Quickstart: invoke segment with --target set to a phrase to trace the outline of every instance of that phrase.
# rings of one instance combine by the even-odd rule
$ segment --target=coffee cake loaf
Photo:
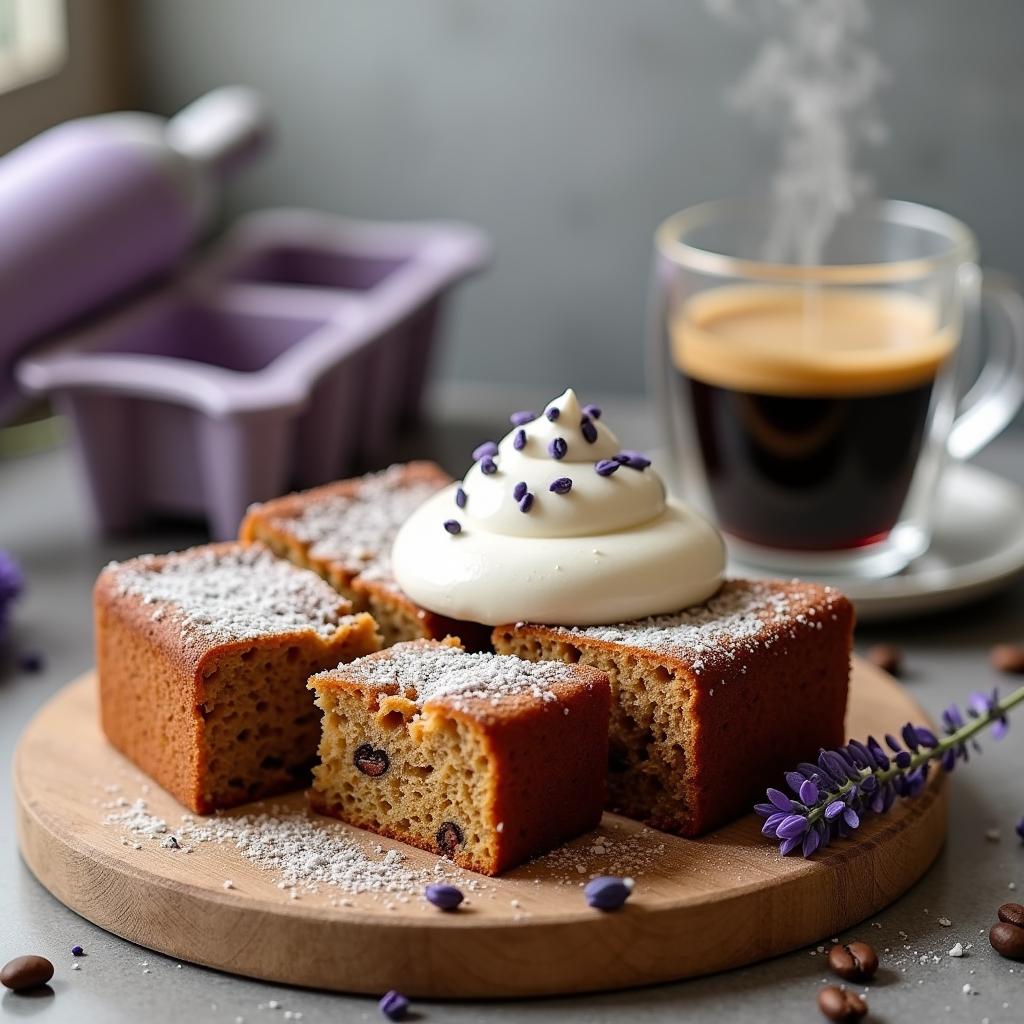
[[[685,836],[698,836],[739,815],[791,765],[843,743],[854,610],[848,600],[832,588],[799,582],[730,580],[707,603],[673,614],[612,626],[570,628],[519,623],[494,629],[495,650],[533,660],[555,660],[594,667],[608,675],[612,690],[608,806],[657,828]]]
[[[264,546],[229,543],[199,547],[184,552],[111,564],[100,574],[94,590],[96,643],[102,726],[110,742],[187,807],[200,814],[307,785],[319,738],[319,716],[306,686],[309,675],[380,648],[374,620],[367,614],[350,615],[350,604],[314,574],[276,558]]]
[[[461,866],[492,876],[597,825],[604,805],[610,695],[606,676],[592,669],[551,663],[529,664],[515,658],[467,653],[453,641],[420,641],[402,644],[313,677],[309,683],[324,714],[319,766],[314,769],[313,806],[321,812],[454,859]]]
[[[408,517],[426,499],[452,481],[436,464],[424,461],[392,466],[384,471],[296,493],[251,507],[240,528],[240,540],[264,542],[278,555],[316,572],[327,580],[359,610],[369,611],[378,623],[386,646],[404,640],[458,636],[470,650],[488,647],[490,629],[438,615],[419,607],[400,591],[392,576],[390,554],[395,535]]]

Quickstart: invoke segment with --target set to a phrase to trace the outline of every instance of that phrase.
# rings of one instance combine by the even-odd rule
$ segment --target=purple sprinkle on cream
[[[466,507],[467,501],[467,495],[463,488],[460,486],[456,488],[455,497],[455,502],[458,508],[463,509]]]
[[[564,438],[556,437],[548,444],[548,452],[554,459],[561,460],[567,454],[568,446]]]
[[[522,410],[512,413],[510,417],[510,421],[513,426],[522,426],[532,421],[537,418],[536,414],[531,411]]]
[[[594,420],[600,419],[603,411],[597,406],[593,404],[588,404],[583,407],[583,412],[589,417]]]
[[[560,415],[560,410],[554,406],[546,408],[545,415],[548,420],[552,422],[557,421]]]
[[[620,463],[612,459],[604,459],[599,461],[595,465],[595,469],[599,476],[608,477],[615,473],[620,468]]]
[[[590,418],[585,416],[581,421],[580,427],[583,436],[586,441],[591,444],[595,443],[598,438],[597,430]]]
[[[445,530],[452,535],[456,535],[460,533],[462,529],[461,524],[458,520],[450,519],[445,521],[443,525]]]
[[[491,475],[497,472],[497,465],[494,460],[490,455],[486,455],[478,462],[482,473],[486,475]]]
[[[462,891],[450,884],[436,883],[426,885],[424,892],[425,899],[433,905],[444,911],[454,911],[463,901],[464,897]]]
[[[527,491],[522,497],[519,503],[519,508],[521,512],[528,513],[532,507],[534,502],[534,496],[531,492]]]
[[[513,446],[515,450],[521,450],[525,447],[527,438],[526,435],[525,430],[520,429],[516,431],[513,440]]]
[[[409,1000],[397,990],[390,990],[379,1001],[378,1006],[382,1014],[392,1021],[399,1021],[405,1018],[409,1008]]]
[[[493,441],[487,441],[478,446],[473,452],[473,461],[480,461],[486,457],[493,456],[498,453],[498,445]]]
[[[550,485],[549,490],[554,493],[559,494],[568,494],[572,487],[572,480],[567,477],[562,477],[554,480]]]
[[[638,451],[632,450],[624,450],[614,456],[615,461],[632,469],[641,471],[651,465],[651,460]]]
[[[513,487],[513,496],[516,501],[520,501],[527,492],[528,486],[525,481],[520,481]]]

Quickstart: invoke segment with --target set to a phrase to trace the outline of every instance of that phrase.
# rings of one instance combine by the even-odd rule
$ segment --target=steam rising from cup
[[[764,35],[755,59],[728,95],[729,104],[780,136],[780,163],[772,181],[774,214],[765,243],[764,258],[773,262],[821,263],[826,243],[837,220],[873,191],[871,177],[855,166],[861,144],[879,145],[887,135],[876,106],[877,91],[887,78],[887,72],[866,41],[871,16],[866,0],[705,0],[708,10],[725,22]]]

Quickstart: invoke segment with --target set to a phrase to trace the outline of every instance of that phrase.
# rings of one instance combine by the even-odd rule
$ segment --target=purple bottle
[[[201,234],[216,205],[220,183],[259,150],[267,135],[267,117],[261,98],[245,87],[225,87],[207,94],[169,120],[151,114],[119,112],[71,121],[50,129],[0,159],[0,424],[14,416],[21,401],[12,373],[15,357],[34,341],[176,265]]]

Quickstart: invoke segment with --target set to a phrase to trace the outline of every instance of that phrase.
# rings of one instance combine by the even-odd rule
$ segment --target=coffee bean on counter
[[[1016,960],[1024,960],[1024,928],[1002,921],[992,927],[989,934],[990,942],[994,950],[1004,957]]]
[[[16,958],[7,963],[0,971],[0,982],[7,988],[19,992],[38,987],[47,983],[53,977],[54,969],[53,964],[49,960],[37,955],[25,955]]]
[[[832,971],[845,980],[861,982],[869,980],[875,975],[879,966],[877,952],[865,942],[855,941],[848,944],[837,944],[832,946],[828,955],[828,964]]]
[[[990,658],[992,666],[999,671],[1011,674],[1024,674],[1024,644],[997,644],[991,649]]]
[[[879,644],[871,647],[866,651],[866,659],[877,667],[890,674],[897,675],[901,673],[903,665],[903,654],[900,648],[891,644]]]
[[[837,986],[827,986],[819,991],[818,998],[818,1006],[822,1014],[830,1020],[842,1024],[851,1024],[864,1018],[868,1011],[867,1003],[861,996],[847,989]]]
[[[1024,929],[1024,905],[1017,903],[1006,903],[1001,906],[998,911],[998,920]]]

